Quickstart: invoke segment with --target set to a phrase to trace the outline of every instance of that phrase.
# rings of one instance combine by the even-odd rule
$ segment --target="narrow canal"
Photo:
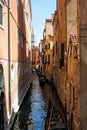
[[[45,121],[47,113],[48,106],[49,100],[50,99],[53,103],[54,104],[59,107],[58,103],[58,99],[55,91],[52,90],[50,86],[46,84],[44,87],[40,87],[37,75],[36,74],[35,72],[33,75],[33,81],[32,85],[29,90],[26,96],[18,113],[17,119],[14,125],[14,126],[13,130],[45,130]]]

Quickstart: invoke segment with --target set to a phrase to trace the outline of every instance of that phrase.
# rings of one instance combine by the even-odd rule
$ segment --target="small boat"
[[[42,76],[39,76],[39,82],[41,87],[43,87],[44,86],[46,81],[44,75],[40,75]]]
[[[56,109],[53,104],[52,104],[50,100],[49,101],[48,110],[46,119],[45,124],[45,130],[68,130],[66,126],[62,116],[61,117],[61,112],[56,110]]]

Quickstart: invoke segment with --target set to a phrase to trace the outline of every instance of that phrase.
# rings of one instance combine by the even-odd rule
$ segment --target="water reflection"
[[[58,99],[56,94],[55,91],[52,90],[51,87],[46,84],[42,89],[39,85],[38,77],[37,77],[35,73],[33,76],[33,82],[32,86],[27,94],[23,103],[20,110],[19,111],[17,119],[15,124],[13,130],[44,130],[45,123],[46,113],[47,115],[47,110],[49,99],[50,99],[53,104],[57,107],[60,107],[56,105],[58,105]]]
[[[46,111],[45,107],[47,103],[46,104],[46,99],[43,95],[43,92],[39,85],[39,83],[37,79],[33,81],[32,92],[31,100],[32,104],[31,102],[32,111],[29,115],[29,117],[33,120],[34,124],[34,130],[43,130],[44,126],[44,120],[46,116]]]
[[[37,78],[36,73],[33,78],[34,78],[32,86],[27,94],[23,103],[20,110],[19,109],[18,117],[14,126],[13,130],[31,130],[30,128],[33,126],[32,130],[34,129],[35,130],[44,130],[45,118],[46,117],[47,105],[48,99],[47,101],[46,96],[43,92],[43,91],[39,85],[38,76]],[[32,122],[32,126],[30,125]]]
[[[21,107],[21,108],[18,113],[18,117],[16,121],[16,125],[15,123],[14,128],[13,130],[28,130],[28,126],[27,122],[29,118],[28,114],[29,115],[30,112],[31,114],[31,101],[29,97],[30,95],[31,97],[31,89],[27,94],[23,103]],[[28,97],[28,95],[29,95],[29,96]]]

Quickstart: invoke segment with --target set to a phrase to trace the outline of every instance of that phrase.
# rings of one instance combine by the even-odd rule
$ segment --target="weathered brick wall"
[[[32,50],[32,65],[35,69],[37,67],[39,59],[39,48],[35,48],[33,49]]]
[[[77,18],[78,11],[77,0],[72,0],[70,1],[69,1],[66,8],[68,9],[66,9],[67,23],[67,47],[68,53],[67,68],[68,68],[67,73],[67,87],[66,91],[67,103],[67,112],[69,113],[68,116],[68,120],[69,120],[73,120],[72,121],[71,127],[76,130],[78,129],[79,130],[80,126],[80,62],[78,58],[80,57],[77,57],[76,59],[76,53],[75,48],[74,41],[72,41],[72,38],[70,42],[70,35],[78,35],[79,38],[78,30],[80,30],[76,27],[79,27],[77,22],[78,16]],[[73,118],[71,119],[71,115],[73,114]],[[81,43],[77,43],[79,47],[79,45]],[[76,40],[77,42],[77,39]]]
[[[81,56],[80,54],[81,58],[81,65],[80,70],[81,68],[80,73],[81,73],[80,76],[80,92],[81,106],[80,104],[81,109],[81,113],[80,117],[81,123],[81,130],[87,130],[87,0],[80,0],[80,39],[81,45],[80,43],[81,49]]]
[[[67,101],[67,112],[70,114],[68,115],[69,117],[68,116],[69,120],[72,112],[73,114],[73,123],[72,125],[75,130],[79,129],[77,130],[79,130],[80,124],[80,63],[78,59],[74,59],[73,54],[70,59],[70,56],[68,59],[68,70],[69,68],[68,77],[67,84],[66,95],[67,99],[66,97]]]
[[[58,9],[57,7],[59,23],[58,22],[59,29],[58,33],[59,31],[58,37],[59,35],[58,43],[59,41],[58,49],[59,57],[58,57],[60,60],[61,56],[61,43],[65,43],[64,52],[66,52],[66,55],[64,61],[64,65],[61,70],[58,67],[58,74],[56,73],[57,77],[55,79],[55,84],[57,80],[58,82],[58,84],[56,84],[57,91],[64,107],[66,103],[67,118],[70,124],[70,122],[72,122],[71,125],[72,128],[76,130],[79,130],[80,128],[80,60],[78,55],[76,58],[76,49],[74,45],[74,41],[72,41],[73,43],[70,44],[70,34],[73,35],[75,34],[77,37],[76,40],[78,41],[77,50],[79,51],[79,40],[78,40],[77,39],[79,39],[79,24],[77,22],[79,19],[78,13],[79,9],[77,5],[77,0],[68,0],[67,4],[65,1],[58,1]],[[64,14],[66,11],[66,15]],[[72,46],[70,45],[72,44]],[[65,6],[66,5],[66,8]]]
[[[58,24],[58,36],[57,40],[58,42],[58,46],[57,50],[58,48],[58,52],[57,57],[59,58],[55,60],[57,60],[58,68],[57,66],[58,71],[55,73],[58,73],[58,75],[57,79],[54,80],[57,81],[57,85],[56,86],[58,87],[56,87],[60,98],[63,104],[65,104],[65,87],[66,73],[66,65],[65,61],[66,60],[62,59],[62,51],[61,47],[63,43],[64,44],[64,48],[63,52],[64,50],[63,54],[66,50],[66,16],[65,12],[66,14],[65,0],[61,1],[62,0],[59,0],[57,4],[57,10]],[[60,60],[63,60],[64,62],[64,64],[65,65],[61,66]]]

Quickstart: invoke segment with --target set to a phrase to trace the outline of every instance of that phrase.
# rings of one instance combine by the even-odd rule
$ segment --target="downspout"
[[[11,77],[10,79],[11,75],[10,77],[11,72],[10,65],[11,67],[11,63],[10,50],[10,0],[8,0],[8,89],[9,103],[9,114],[11,114],[11,81],[10,83]]]

